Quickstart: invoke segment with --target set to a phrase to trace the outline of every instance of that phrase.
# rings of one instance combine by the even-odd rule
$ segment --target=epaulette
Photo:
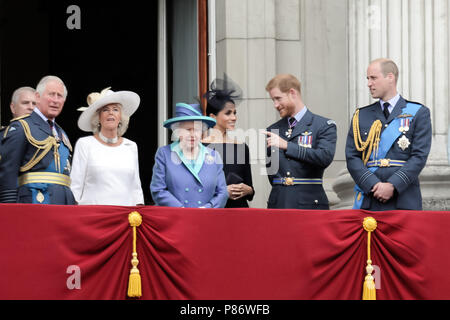
[[[423,104],[418,102],[407,100],[406,101],[405,99],[406,103],[416,104],[421,106],[425,106]]]
[[[360,110],[373,106],[373,104],[369,104],[371,105],[367,105],[362,107],[356,108],[356,110]]]
[[[26,114],[28,115],[25,115],[15,118],[9,121],[12,122],[24,119],[30,116],[30,114]]]

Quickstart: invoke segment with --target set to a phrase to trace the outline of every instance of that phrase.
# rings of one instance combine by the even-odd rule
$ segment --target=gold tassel
[[[371,233],[375,231],[377,227],[377,222],[373,217],[368,217],[364,219],[363,226],[364,230],[368,232],[367,253],[368,251],[367,257],[368,256],[366,271],[367,274],[364,281],[363,287],[363,291],[362,300],[376,300],[376,288],[373,276],[372,275],[374,269],[372,265],[371,254]]]
[[[133,250],[131,264],[132,264],[132,268],[130,272],[129,278],[128,293],[128,297],[134,298],[138,298],[142,296],[141,276],[137,267],[139,263],[136,247],[137,238],[136,233],[136,228],[142,224],[142,216],[137,212],[132,212],[129,216],[129,221],[130,225],[133,229]]]

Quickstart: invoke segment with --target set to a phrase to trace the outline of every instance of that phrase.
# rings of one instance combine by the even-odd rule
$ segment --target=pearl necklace
[[[104,136],[101,132],[99,132],[99,136],[102,141],[108,144],[116,144],[118,142],[118,138],[117,136],[113,138],[108,138]]]

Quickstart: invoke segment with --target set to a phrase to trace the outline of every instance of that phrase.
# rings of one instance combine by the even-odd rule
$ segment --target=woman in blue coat
[[[203,116],[199,105],[193,105],[178,103],[176,107],[176,117],[164,122],[164,127],[172,129],[172,144],[159,148],[155,157],[155,162],[150,189],[154,202],[158,206],[201,208],[223,208],[227,202],[228,194],[221,157],[217,152],[202,145],[201,141],[203,132],[217,124],[215,120],[209,117]]]

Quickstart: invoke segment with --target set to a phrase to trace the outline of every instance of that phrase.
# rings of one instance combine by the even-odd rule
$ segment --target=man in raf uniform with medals
[[[357,110],[354,115],[347,139],[346,152],[347,168],[356,184],[354,209],[362,209],[374,211],[395,210],[422,210],[422,200],[419,181],[419,174],[424,167],[431,147],[432,137],[432,131],[429,108],[417,103],[407,101],[397,93],[397,85],[399,72],[395,63],[388,59],[377,59],[370,63],[367,72],[368,84],[372,97],[380,100],[375,103]]]
[[[0,166],[0,203],[9,203],[60,204],[75,204],[74,198],[70,188],[70,157],[72,150],[68,137],[62,129],[55,123],[55,119],[61,112],[67,96],[67,90],[62,80],[54,76],[47,76],[40,81],[36,89],[36,107],[32,113],[15,119],[5,130],[1,151]]]
[[[10,107],[13,118],[11,122],[17,120],[15,119],[31,113],[34,109],[36,104],[35,101],[35,89],[28,87],[22,87],[15,90],[12,96]],[[1,142],[3,138],[5,127],[0,125],[0,148],[1,146]]]
[[[323,187],[323,173],[333,160],[335,152],[337,135],[335,122],[312,113],[305,105],[302,100],[300,82],[294,76],[287,74],[281,74],[272,79],[265,87],[282,119],[274,124],[267,128],[267,162],[269,180],[272,186],[268,202],[268,208],[285,209],[308,209],[329,210],[329,202]],[[269,172],[273,168],[278,166],[278,170],[274,172]]]

